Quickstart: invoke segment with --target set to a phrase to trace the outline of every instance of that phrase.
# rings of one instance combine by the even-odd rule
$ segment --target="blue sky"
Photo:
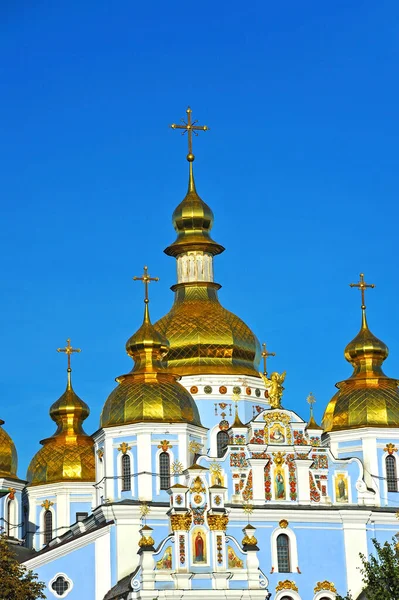
[[[113,378],[131,368],[124,350],[125,341],[139,326],[142,316],[142,287],[130,279],[146,264],[161,281],[151,287],[151,313],[154,321],[168,311],[174,297],[169,288],[175,281],[175,262],[161,252],[174,238],[170,215],[187,190],[186,142],[167,125],[182,118],[189,103],[195,118],[212,129],[194,140],[197,189],[215,212],[214,237],[227,251],[215,260],[216,280],[222,284],[221,302],[244,319],[277,355],[272,368],[287,371],[285,403],[307,417],[306,396],[311,390],[317,398],[316,413],[319,420],[337,382],[352,373],[342,351],[360,327],[360,294],[347,286],[363,271],[376,286],[367,296],[370,329],[387,343],[392,353],[386,363],[386,374],[399,377],[399,327],[396,308],[399,285],[397,276],[398,112],[399,4],[394,1],[277,2],[145,2],[90,0],[7,2],[0,8],[0,163],[1,174],[0,415],[18,447],[21,478],[40,441],[56,429],[47,412],[66,386],[65,359],[54,351],[69,337],[83,352],[74,359],[73,386],[92,408],[85,430],[96,431],[102,405],[115,384]]]

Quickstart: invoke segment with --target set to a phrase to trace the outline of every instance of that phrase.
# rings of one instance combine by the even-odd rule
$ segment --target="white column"
[[[110,562],[111,558],[110,547],[110,530],[106,534],[95,540],[95,600],[103,600],[104,596],[111,588],[111,571]]]
[[[251,459],[248,461],[250,464],[252,469],[253,487],[253,501],[256,503],[265,503],[265,493],[264,474],[264,470],[270,459]]]
[[[111,502],[115,496],[114,467],[114,451],[112,439],[111,437],[106,437],[104,444],[104,454],[103,458],[104,464],[104,478],[105,476],[104,485],[104,500],[109,499]]]
[[[151,473],[153,472],[152,459],[151,433],[137,433],[137,457],[138,473],[142,473],[138,478],[138,498],[142,501],[152,501],[152,477]]]
[[[354,598],[357,598],[363,588],[362,574],[361,573],[362,563],[358,553],[368,556],[366,525],[370,515],[369,511],[355,514],[354,511],[350,511],[340,510],[343,526],[344,544],[347,579],[347,585]]]
[[[57,520],[57,524],[56,535],[59,536],[63,534],[68,528],[69,530],[70,522],[69,494],[68,491],[56,491],[56,504]]]
[[[295,461],[297,473],[298,503],[310,504],[310,492],[309,471],[312,464],[314,460],[304,459],[297,459]]]
[[[362,437],[363,454],[364,472],[364,478],[368,487],[377,491],[376,501],[376,505],[380,506],[380,496],[379,481],[377,478],[379,474],[379,470],[377,452],[377,444],[376,437],[372,434],[368,434],[365,432]],[[372,475],[376,476],[373,479]]]

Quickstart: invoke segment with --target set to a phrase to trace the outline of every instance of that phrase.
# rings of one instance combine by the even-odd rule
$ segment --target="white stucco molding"
[[[48,586],[47,586],[50,592],[57,598],[66,598],[72,590],[73,588],[73,582],[65,573],[59,572],[49,581]],[[53,583],[60,577],[62,578],[68,583],[68,587],[66,591],[61,595],[55,592],[55,591],[52,587]]]
[[[277,546],[277,537],[282,534],[286,534],[289,540],[289,557],[290,561],[291,573],[299,573],[297,543],[296,536],[293,530],[289,527],[285,528],[278,527],[273,530],[270,537],[271,549],[272,565],[272,569],[274,573],[279,573],[278,567]]]

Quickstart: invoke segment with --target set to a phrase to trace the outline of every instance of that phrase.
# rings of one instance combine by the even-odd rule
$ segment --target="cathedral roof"
[[[257,338],[248,326],[237,316],[223,307],[220,303],[218,297],[219,284],[213,282],[210,275],[182,281],[171,288],[175,293],[175,299],[171,310],[155,324],[155,329],[167,337],[170,347],[166,358],[168,370],[179,375],[202,374],[233,374],[259,377],[257,366],[260,356],[260,347]],[[221,253],[225,249],[211,239],[210,233],[213,223],[213,214],[211,209],[198,195],[194,180],[193,166],[194,156],[191,151],[189,141],[189,153],[187,157],[189,164],[189,177],[188,192],[173,214],[173,223],[178,235],[176,241],[165,249],[165,253],[177,258],[178,262],[183,255],[192,258],[195,253],[208,255],[211,261],[214,255]],[[187,109],[188,120],[187,129],[190,136],[191,118],[191,109]],[[184,126],[171,125],[175,127],[184,128]]]
[[[68,360],[68,373],[66,390],[56,402],[50,407],[50,416],[57,425],[57,430],[52,436],[41,441],[42,447],[32,459],[28,468],[27,477],[30,485],[38,485],[63,481],[95,481],[94,443],[92,437],[85,433],[82,426],[83,421],[88,417],[90,411],[88,406],[75,392],[72,386],[70,364]],[[68,348],[72,351],[68,339]]]
[[[323,428],[325,432],[365,427],[399,427],[399,399],[398,380],[387,377],[382,370],[382,364],[388,355],[388,349],[384,342],[378,339],[369,329],[366,316],[366,307],[363,300],[362,307],[362,318],[360,331],[352,341],[345,347],[345,359],[351,363],[354,369],[352,376],[336,384],[338,391],[330,401],[325,411],[323,419]]]
[[[4,477],[8,478],[17,479],[17,466],[18,462],[16,449],[12,439],[9,435],[3,428],[4,421],[0,419],[0,477]]]
[[[191,395],[177,380],[177,376],[167,371],[162,361],[169,347],[168,341],[160,332],[156,331],[150,320],[147,295],[146,294],[144,317],[142,326],[128,341],[126,345],[127,352],[135,361],[132,371],[117,378],[118,385],[111,393],[106,401],[101,414],[101,427],[107,427],[130,423],[147,422],[190,423],[194,425],[201,426],[200,416],[194,400]]]

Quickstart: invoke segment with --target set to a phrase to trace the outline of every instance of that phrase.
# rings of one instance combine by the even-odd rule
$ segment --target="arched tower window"
[[[286,573],[291,572],[290,560],[289,537],[285,534],[279,534],[276,541],[277,549],[278,572],[282,573]]]
[[[44,514],[44,543],[47,544],[52,540],[53,536],[53,516],[51,511],[50,510],[46,510]]]
[[[227,432],[225,431],[219,431],[217,435],[217,457],[223,457],[224,454],[226,450],[229,440],[229,436]]]
[[[166,490],[170,488],[170,455],[166,452],[161,452],[159,456],[159,461],[160,483],[160,490]]]
[[[122,459],[122,491],[130,491],[131,489],[131,460],[129,455],[127,454],[123,454]]]
[[[388,455],[385,460],[386,469],[387,485],[388,492],[398,492],[397,477],[396,461],[394,456]]]

